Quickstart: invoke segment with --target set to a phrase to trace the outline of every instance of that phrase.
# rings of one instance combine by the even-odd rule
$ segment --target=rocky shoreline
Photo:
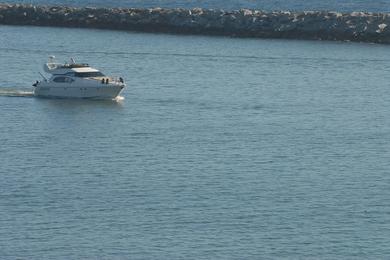
[[[181,34],[221,35],[239,37],[273,38],[350,41],[380,43],[390,43],[390,13],[368,13],[360,12],[344,13],[319,11],[291,12],[284,11],[276,12],[269,12],[245,9],[235,11],[209,10],[199,8],[189,9],[165,9],[159,8],[147,9],[125,8],[94,8],[88,7],[82,8],[59,6],[40,6],[17,4],[0,4],[0,24],[7,25],[23,25],[91,28],[149,32],[163,32]]]

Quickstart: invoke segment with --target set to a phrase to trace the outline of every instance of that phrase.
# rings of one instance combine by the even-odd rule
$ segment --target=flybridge
[[[85,67],[73,68],[71,70],[78,73],[89,72],[96,72],[100,71],[96,69],[88,66],[89,67]]]
[[[102,77],[106,76],[102,73],[98,71],[93,71],[89,72],[78,72],[74,73],[74,74],[75,77],[90,78]]]
[[[77,64],[78,63],[73,63],[71,64],[63,64],[62,67],[65,68],[82,68],[89,67],[89,64],[85,63],[81,63]],[[73,58],[72,60],[74,61]]]
[[[44,65],[44,69],[47,73],[55,75],[73,74],[82,74],[84,75],[80,75],[80,77],[92,77],[94,76],[85,76],[84,74],[86,73],[91,73],[95,75],[94,77],[104,76],[99,70],[90,67],[89,64],[85,63],[76,63],[74,59],[72,58],[70,59],[70,63],[66,63],[62,64],[55,61],[55,56],[50,56],[48,62]]]

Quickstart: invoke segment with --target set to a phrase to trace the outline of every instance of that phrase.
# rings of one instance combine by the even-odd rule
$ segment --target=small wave
[[[117,96],[114,100],[118,102],[123,101],[125,98],[122,96]]]
[[[32,97],[34,94],[35,93],[31,90],[24,89],[10,88],[0,88],[0,96],[9,97]]]

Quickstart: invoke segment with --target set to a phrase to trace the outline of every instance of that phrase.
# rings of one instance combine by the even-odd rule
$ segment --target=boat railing
[[[110,77],[110,81],[116,83],[120,84],[118,83],[124,83],[124,79],[121,77]]]
[[[100,80],[102,84],[108,84],[110,83],[121,85],[125,83],[123,78],[121,77],[99,77],[98,79]]]

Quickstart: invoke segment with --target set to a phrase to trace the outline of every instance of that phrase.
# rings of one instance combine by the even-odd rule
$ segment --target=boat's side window
[[[65,81],[65,77],[57,77],[52,80],[55,82],[60,83],[64,83]]]
[[[72,78],[68,77],[66,77],[65,80],[65,82],[70,83],[72,83],[74,80]]]
[[[69,77],[57,76],[59,77],[54,78],[53,81],[59,83],[70,83],[74,81],[74,80]]]

